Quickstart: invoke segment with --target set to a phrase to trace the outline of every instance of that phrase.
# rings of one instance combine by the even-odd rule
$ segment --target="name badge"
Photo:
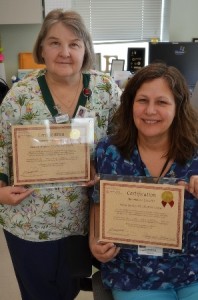
[[[79,118],[83,118],[88,117],[86,115],[87,111],[88,110],[84,107],[80,105],[78,108],[77,112],[76,113],[75,117]]]
[[[138,249],[138,254],[141,255],[147,255],[158,256],[162,256],[163,254],[163,249],[158,247],[146,246],[140,246],[139,244]]]
[[[59,115],[55,116],[55,119],[56,123],[60,124],[61,123],[65,123],[69,122],[69,118],[70,119],[68,114],[62,114],[64,115]]]

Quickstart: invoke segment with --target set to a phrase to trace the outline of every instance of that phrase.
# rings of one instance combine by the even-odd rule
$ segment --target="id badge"
[[[138,249],[138,254],[141,255],[147,255],[158,256],[162,256],[163,254],[163,249],[159,247],[145,246],[140,246],[139,244]]]
[[[66,123],[68,123],[70,118],[69,119],[69,115],[67,114],[62,114],[64,115],[59,115],[55,116],[55,120],[57,124]]]
[[[59,124],[64,123],[68,123],[70,119],[69,115],[61,112],[61,107],[60,109],[59,105],[55,105],[54,107],[57,111],[59,113],[55,116],[54,117],[56,123]]]

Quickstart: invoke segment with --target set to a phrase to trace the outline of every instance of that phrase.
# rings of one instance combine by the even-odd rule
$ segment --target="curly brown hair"
[[[146,82],[151,81],[157,78],[164,78],[168,84],[170,89],[173,93],[176,105],[176,114],[169,131],[170,146],[167,155],[168,160],[173,159],[179,163],[183,164],[194,155],[198,148],[198,113],[195,108],[193,108],[190,102],[190,96],[188,87],[186,81],[180,71],[174,67],[161,63],[153,63],[141,69],[129,80],[121,97],[121,104],[114,116],[112,122],[116,131],[111,138],[112,143],[116,146],[124,157],[124,158],[129,159],[134,147],[137,143],[138,132],[133,119],[132,114],[134,99],[139,88]]]

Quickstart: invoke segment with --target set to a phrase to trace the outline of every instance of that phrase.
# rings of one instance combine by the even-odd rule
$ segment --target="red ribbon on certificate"
[[[167,201],[163,201],[161,202],[164,207],[168,204],[172,207],[173,207],[174,203],[174,201],[166,202]]]

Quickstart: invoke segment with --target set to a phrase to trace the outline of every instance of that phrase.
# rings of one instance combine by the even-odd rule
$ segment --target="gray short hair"
[[[93,43],[89,32],[84,23],[83,19],[80,14],[74,11],[65,11],[61,9],[54,9],[48,13],[44,20],[33,49],[33,56],[36,63],[41,64],[45,63],[43,58],[41,54],[42,52],[42,43],[51,27],[55,24],[60,22],[64,25],[72,30],[77,37],[83,40],[85,47],[85,53],[82,68],[83,72],[84,71],[88,70],[93,67],[95,56],[94,52]]]

